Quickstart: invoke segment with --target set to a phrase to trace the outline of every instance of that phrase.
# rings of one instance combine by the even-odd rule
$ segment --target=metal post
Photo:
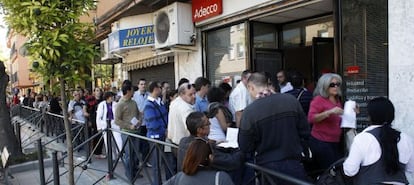
[[[18,144],[18,150],[21,151],[22,151],[22,147],[21,136],[21,127],[19,122],[16,122],[15,125],[15,132]]]
[[[154,144],[155,159],[155,164],[153,164],[156,169],[157,167],[157,175],[154,177],[157,178],[155,181],[159,185],[163,184],[162,183],[161,176],[161,161],[160,159],[162,154],[160,153],[162,153],[160,145],[156,143],[152,143]]]
[[[53,177],[54,185],[59,185],[60,183],[60,178],[59,171],[58,162],[59,164],[57,157],[57,153],[55,150],[52,154],[53,170]]]
[[[94,141],[92,139],[90,142],[86,142],[84,147],[86,152],[86,158],[88,159],[87,163],[91,163],[92,162],[92,158],[88,156],[91,156],[91,151],[92,147],[91,146],[93,145],[89,144]],[[84,137],[81,141],[81,143],[87,140],[88,138],[89,140],[89,130],[88,121],[90,120],[86,119],[88,120],[84,123]]]
[[[40,179],[40,184],[42,185],[46,185],[45,180],[44,164],[43,157],[43,152],[41,139],[39,139],[37,140],[38,152],[39,167]]]
[[[112,152],[112,139],[111,134],[112,136],[112,131],[110,130],[111,126],[111,120],[107,120],[107,129],[106,133],[107,141],[107,152],[108,166],[108,170],[107,179],[112,179],[113,177],[113,169]]]

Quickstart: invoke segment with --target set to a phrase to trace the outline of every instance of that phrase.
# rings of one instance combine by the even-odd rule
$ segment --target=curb
[[[32,170],[39,170],[39,162],[37,161],[30,161],[28,162],[27,162],[10,166],[8,167],[11,173],[17,173],[24,172]],[[51,167],[53,163],[51,158],[47,158],[49,159],[44,159],[44,168]]]

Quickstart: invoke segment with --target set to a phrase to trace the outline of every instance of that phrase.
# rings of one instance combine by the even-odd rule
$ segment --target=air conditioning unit
[[[100,42],[100,51],[101,61],[107,60],[110,59],[115,58],[109,51],[108,38],[105,39]]]
[[[155,49],[170,47],[176,45],[194,45],[192,37],[195,33],[193,23],[192,21],[191,4],[177,2],[160,9],[153,14],[154,18],[153,20],[154,24],[155,40]]]

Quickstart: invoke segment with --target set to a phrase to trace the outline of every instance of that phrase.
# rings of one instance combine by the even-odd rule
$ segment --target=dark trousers
[[[284,160],[280,161],[270,162],[262,165],[263,167],[271,169],[277,172],[282,173],[301,180],[306,181],[308,180],[305,170],[303,166],[299,160]],[[282,180],[276,177],[271,176],[271,179],[277,184],[290,185],[290,184],[294,185],[297,183],[292,183],[288,181]],[[262,185],[269,184],[271,184],[265,177],[264,182],[261,182]]]
[[[315,165],[320,169],[319,171],[323,170],[328,169],[330,165],[331,165],[338,160],[342,158],[340,150],[341,146],[339,142],[338,143],[332,142],[327,142],[321,141],[313,137],[310,137],[310,142],[309,140],[310,147],[312,152]]]
[[[101,155],[102,153],[103,146],[104,142],[102,137],[98,136],[93,139],[91,147],[91,150],[95,149],[93,152],[93,154],[97,155]],[[90,128],[89,126],[90,136],[92,136],[98,133],[98,131],[96,125],[96,121],[95,123],[91,123],[92,125]],[[95,148],[96,146],[96,149]]]
[[[241,184],[244,185],[255,185],[255,172],[253,168],[246,166],[245,165],[243,169],[241,169],[241,172],[235,172],[237,175],[237,173],[241,173],[242,174],[241,177],[242,179]],[[254,163],[254,158],[253,154],[245,154],[245,161],[250,163]],[[238,178],[233,175],[235,174],[232,174],[232,179],[236,178]],[[237,181],[239,182],[235,182],[240,184],[240,180]]]
[[[149,145],[148,141],[140,139],[139,142],[139,152],[141,155],[141,156],[142,159],[140,160],[144,161],[148,154],[149,150]],[[138,135],[146,137],[147,133],[147,129],[146,126],[140,126],[138,130]]]
[[[169,179],[177,173],[177,159],[173,153],[171,152],[164,152],[165,156],[167,160],[167,164],[165,164],[166,175],[166,179]],[[171,170],[171,173],[168,168],[168,166]]]

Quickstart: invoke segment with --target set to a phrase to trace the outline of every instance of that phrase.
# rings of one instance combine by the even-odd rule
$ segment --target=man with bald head
[[[302,144],[307,141],[310,135],[309,125],[306,117],[298,100],[294,97],[288,94],[272,94],[268,88],[267,81],[264,75],[260,73],[253,73],[249,78],[247,84],[247,88],[253,100],[251,104],[247,106],[242,115],[238,139],[240,149],[247,154],[254,154],[256,164],[275,171],[289,175],[302,180],[306,180],[306,174],[300,160],[303,149]],[[278,184],[291,184],[288,182],[276,178],[272,179]],[[270,182],[265,180],[262,184],[269,184]]]

